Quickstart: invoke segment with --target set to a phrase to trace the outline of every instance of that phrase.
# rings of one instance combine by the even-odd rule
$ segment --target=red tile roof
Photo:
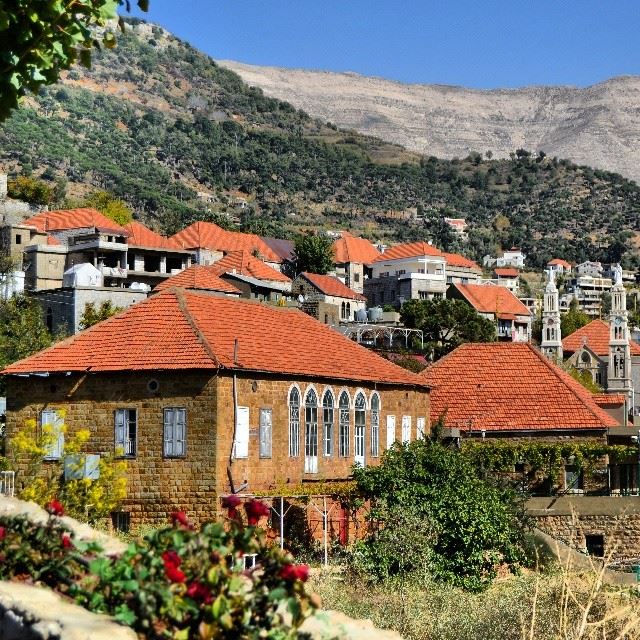
[[[306,272],[299,274],[303,277],[321,292],[326,295],[363,301],[366,301],[366,297],[352,290],[336,277],[327,275],[322,275]]]
[[[508,288],[496,285],[486,284],[487,285],[467,284],[455,284],[451,286],[456,288],[471,305],[480,313],[486,313],[497,314],[499,318],[516,315],[523,316],[530,316],[530,311]]]
[[[482,272],[481,267],[475,262],[459,254],[442,252],[442,254],[445,258],[447,265],[459,267],[464,267],[475,270],[480,273]]]
[[[389,260],[405,258],[418,257],[427,255],[432,256],[443,256],[442,252],[434,246],[422,241],[396,245],[388,249],[372,262],[379,262]]]
[[[49,234],[46,239],[46,244],[50,246],[61,246],[62,244],[58,239],[53,236]]]
[[[520,271],[516,268],[512,267],[498,267],[494,269],[494,273],[499,277],[514,278],[518,277],[520,275]]]
[[[594,401],[601,407],[612,407],[619,406],[624,404],[627,398],[624,394],[608,394],[605,393],[601,394],[594,394]]]
[[[227,253],[233,251],[247,251],[251,253],[258,252],[263,260],[276,263],[282,263],[282,258],[276,253],[257,235],[238,232],[227,231],[212,222],[196,222],[174,235],[172,239],[176,241],[181,248],[194,249],[202,248],[220,251]]]
[[[137,221],[132,221],[123,227],[130,233],[127,245],[144,248],[152,248],[180,250],[181,246],[174,240],[166,237],[159,234]]]
[[[610,329],[608,323],[597,318],[563,339],[562,344],[564,353],[574,353],[579,350],[582,346],[587,346],[592,352],[598,356],[608,356],[609,352]],[[630,340],[631,355],[640,355],[640,346],[635,341]]]
[[[157,294],[90,328],[56,345],[7,367],[2,374],[25,374],[42,372],[210,369],[223,368],[321,378],[385,383],[427,388],[426,380],[397,366],[296,309],[275,307],[251,301],[175,288]]]
[[[85,228],[95,228],[101,231],[111,231],[116,232],[121,235],[128,235],[127,231],[121,226],[98,211],[92,208],[78,208],[74,209],[47,211],[39,213],[25,220],[23,224],[34,226],[41,232],[47,232],[72,229]]]
[[[551,259],[547,264],[547,266],[553,266],[557,265],[562,266],[566,269],[570,269],[572,265],[568,262],[562,259]]]
[[[211,265],[211,268],[219,275],[226,273],[236,273],[242,275],[249,276],[261,280],[289,283],[291,279],[246,251],[235,251],[229,253],[222,258]]]
[[[353,263],[368,264],[374,261],[381,255],[377,248],[368,240],[364,238],[356,237],[344,231],[342,237],[335,241],[332,246],[335,264]]]
[[[170,277],[156,286],[153,291],[160,291],[175,287],[181,287],[187,289],[193,289],[208,290],[232,294],[240,294],[241,292],[231,284],[221,278],[211,266],[194,265]]]
[[[465,430],[509,431],[604,428],[618,426],[618,422],[598,406],[592,394],[565,372],[547,359],[528,343],[497,343],[471,344],[462,345],[420,374],[431,386],[431,415],[433,420],[444,414],[446,426]]]

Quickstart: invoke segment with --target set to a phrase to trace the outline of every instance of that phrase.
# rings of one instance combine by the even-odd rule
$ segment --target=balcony
[[[100,266],[99,269],[104,277],[115,278],[127,278],[128,273],[127,269],[120,267],[116,267]]]

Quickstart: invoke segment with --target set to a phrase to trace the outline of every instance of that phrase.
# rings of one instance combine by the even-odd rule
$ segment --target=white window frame
[[[186,420],[186,408],[182,407],[168,407],[163,409],[163,454],[165,458],[182,458],[186,456],[187,425]]]
[[[331,389],[326,389],[323,395],[322,402],[323,448],[323,455],[330,458],[333,454],[333,435],[335,423],[335,397]],[[331,397],[331,405],[326,404],[327,397]]]
[[[259,417],[259,458],[272,458],[272,408],[260,408]]]
[[[351,401],[348,392],[344,390],[339,394],[338,406],[339,414],[338,453],[339,457],[349,457],[350,443]],[[343,397],[347,399],[346,406],[342,401]]]
[[[426,430],[426,421],[425,417],[418,417],[416,421],[416,439],[420,440],[425,438]]]
[[[49,425],[52,425],[51,428],[53,440],[47,445],[47,451],[44,456],[44,460],[60,460],[64,453],[64,420],[60,411],[51,408],[43,409],[40,413],[40,429],[42,434],[44,434],[44,428]]]
[[[401,436],[403,445],[411,441],[411,424],[412,420],[410,415],[402,415],[402,427]]]
[[[289,389],[288,396],[289,420],[289,457],[299,457],[300,451],[300,412],[302,401],[302,396],[300,390],[297,386],[294,386]],[[294,391],[297,395],[297,403],[295,404],[291,402]]]
[[[387,415],[386,420],[386,430],[387,428],[386,437],[386,448],[390,450],[396,441],[396,415]]]
[[[250,411],[249,407],[242,406],[238,406],[236,413],[236,425],[233,451],[234,450],[234,459],[245,459],[249,457],[249,439]]]
[[[137,408],[124,407],[114,410],[114,441],[116,452],[119,457],[130,458],[135,458],[137,455],[138,433],[138,412]],[[133,437],[131,437],[132,433],[132,423],[133,425]],[[122,429],[121,435],[117,432]],[[118,449],[123,452],[118,454]],[[132,414],[134,419],[131,419]]]
[[[380,441],[380,417],[381,401],[379,393],[372,393],[370,400],[370,423],[371,427],[370,438],[370,451],[372,457],[379,457]]]

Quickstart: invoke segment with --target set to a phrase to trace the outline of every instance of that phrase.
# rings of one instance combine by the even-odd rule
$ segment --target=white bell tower
[[[543,305],[541,351],[548,359],[556,363],[562,362],[563,354],[559,305],[559,297],[558,290],[555,283],[555,273],[552,268],[547,271],[548,277],[548,281],[545,289]]]
[[[622,282],[622,269],[618,264],[614,269],[615,281],[611,291],[610,338],[609,343],[609,360],[607,370],[607,393],[623,393],[630,395],[632,387],[631,374],[631,363],[630,342],[628,324],[628,315],[626,305],[626,291]]]

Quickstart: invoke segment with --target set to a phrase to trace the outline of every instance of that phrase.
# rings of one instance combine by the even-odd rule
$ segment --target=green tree
[[[86,303],[84,311],[79,324],[80,329],[83,330],[88,328],[102,321],[107,319],[117,313],[122,311],[122,307],[115,306],[111,301],[107,300],[102,302],[97,308],[93,302]]]
[[[354,468],[354,479],[361,494],[372,501],[372,516],[383,518],[386,513],[405,507],[421,514],[430,531],[437,533],[433,546],[432,567],[435,577],[472,590],[478,590],[488,586],[494,577],[499,566],[505,564],[514,570],[523,562],[526,530],[521,503],[513,491],[495,486],[480,478],[474,465],[466,456],[435,441],[421,439],[408,444],[397,444],[386,452],[379,467]],[[393,548],[386,551],[392,556],[381,559],[385,567],[394,567]],[[375,535],[370,541],[378,540]]]
[[[115,222],[120,225],[127,225],[133,218],[133,213],[130,207],[126,203],[115,196],[105,191],[96,191],[88,196],[84,201],[84,206],[93,207]]]
[[[423,331],[424,343],[427,354],[434,359],[438,359],[451,351],[461,344],[467,342],[491,342],[496,340],[496,330],[493,323],[479,314],[465,302],[458,300],[438,299],[440,300],[410,300],[403,305],[400,312],[402,322],[409,328],[415,328]]]
[[[37,205],[48,205],[54,200],[55,194],[55,189],[51,188],[45,181],[26,176],[20,176],[13,180],[9,180],[7,186],[7,193],[12,198],[20,200]]]
[[[561,334],[563,338],[573,333],[590,322],[591,318],[584,312],[579,309],[578,303],[577,299],[573,298],[570,303],[569,311],[561,317]]]
[[[304,272],[308,272],[320,274],[325,274],[331,270],[334,264],[333,259],[332,243],[329,238],[318,235],[303,235],[296,238],[295,245],[295,251],[296,271],[299,273]]]
[[[130,0],[32,0],[16,0],[0,5],[0,121],[6,119],[12,110],[18,106],[19,99],[29,91],[36,92],[44,85],[53,84],[58,81],[61,71],[69,68],[79,59],[84,66],[90,67],[92,46],[100,47],[95,35],[95,27],[105,27],[108,20],[116,18],[118,5],[124,5],[130,11]],[[108,27],[101,39],[105,47],[112,48],[116,42],[114,33]],[[148,0],[138,0],[137,4],[145,12],[148,7]],[[125,25],[120,19],[119,23],[122,29]]]
[[[26,357],[51,345],[53,340],[43,320],[41,307],[35,300],[23,295],[18,295],[0,302],[0,370],[12,363]],[[0,376],[0,395],[4,395],[5,384],[4,378]]]

